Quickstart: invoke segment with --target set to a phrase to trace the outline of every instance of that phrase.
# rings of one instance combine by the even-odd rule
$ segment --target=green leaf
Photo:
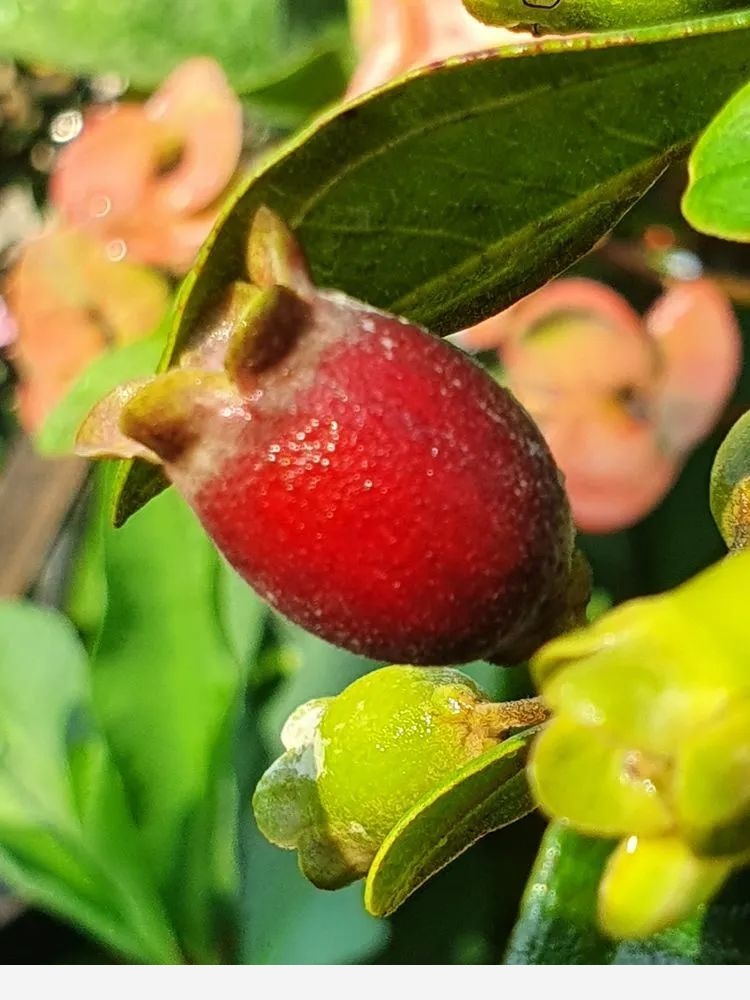
[[[690,182],[682,204],[683,213],[692,226],[702,232],[725,239],[750,242],[750,84],[734,96],[710,125],[694,149],[690,161]]]
[[[683,21],[688,18],[741,6],[741,0],[605,0],[566,0],[562,3],[558,0],[464,0],[466,8],[478,19],[488,24],[507,25],[537,25],[555,32],[591,32]]]
[[[293,0],[181,0],[111,0],[93,5],[89,0],[68,0],[64,3],[51,3],[46,0],[0,0],[0,53],[81,73],[116,72],[127,77],[135,88],[153,89],[176,64],[194,55],[211,56],[221,64],[235,87],[244,94],[283,77],[286,66],[293,73],[304,55],[324,37],[333,38],[334,32],[342,50],[347,43],[343,30],[344,3],[340,0],[317,0],[300,5]]]
[[[255,667],[261,651],[264,635],[271,619],[271,611],[269,607],[229,565],[224,559],[219,559],[216,585],[217,599],[217,610],[227,643],[240,669],[245,680]]]
[[[614,846],[612,841],[583,837],[561,823],[552,823],[545,834],[522,901],[520,915],[511,939],[505,961],[509,964],[745,964],[750,957],[750,876],[742,872],[729,882],[716,899],[690,920],[644,940],[616,942],[606,937],[597,926],[597,895],[599,883]]]
[[[609,964],[617,947],[599,932],[595,920],[597,889],[606,863],[614,845],[611,841],[583,837],[560,823],[552,823],[545,834],[522,901],[519,919],[514,930],[505,959],[506,964]]]
[[[151,375],[156,367],[164,345],[164,330],[145,339],[107,352],[91,363],[77,379],[64,398],[46,418],[35,439],[35,447],[44,455],[59,455],[73,453],[78,428],[93,406],[118,385],[129,380]]]
[[[340,98],[345,91],[349,75],[347,61],[343,56],[339,35],[329,34],[311,51],[305,52],[296,65],[284,65],[282,74],[276,79],[270,79],[243,96],[243,102],[251,113],[257,114],[278,127],[289,129],[300,127],[322,108]]]
[[[370,913],[379,916],[391,914],[426,881],[486,834],[510,824],[531,812],[534,807],[523,771],[531,742],[538,731],[538,726],[509,739],[469,763],[438,788],[420,800],[389,834],[372,863],[365,886],[365,906]]]
[[[242,672],[216,612],[219,558],[191,511],[176,494],[166,494],[120,532],[106,530],[105,545],[108,591],[108,608],[94,663],[94,694],[100,716],[122,774],[145,851],[187,954],[196,961],[217,959],[221,897],[235,889],[236,873],[231,862],[236,836],[233,809],[232,753]]]
[[[0,604],[0,876],[26,899],[70,919],[130,958],[146,962],[178,962],[179,953],[154,888],[123,793],[122,784],[103,737],[93,718],[86,656],[70,625],[59,615],[26,604]]]
[[[510,46],[493,55],[467,58],[419,71],[328,116],[275,156],[231,201],[179,293],[172,342],[161,363],[168,366],[209,301],[230,281],[243,277],[247,228],[259,205],[266,203],[293,226],[309,258],[316,281],[446,333],[489,316],[566,268],[605,234],[675,158],[681,155],[750,71],[750,9],[741,13],[619,34]],[[117,502],[117,521],[122,522],[164,484],[139,462]]]

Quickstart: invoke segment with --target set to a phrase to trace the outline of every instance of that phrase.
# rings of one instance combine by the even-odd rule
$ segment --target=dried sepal
[[[282,285],[304,296],[314,292],[303,251],[290,229],[272,210],[262,205],[257,211],[251,225],[247,249],[247,270],[252,282],[262,288],[269,288],[275,285]]]

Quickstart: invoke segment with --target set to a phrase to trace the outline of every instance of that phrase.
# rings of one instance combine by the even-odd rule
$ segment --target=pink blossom
[[[659,503],[676,478],[689,452],[711,431],[728,400],[740,371],[741,341],[736,319],[726,295],[711,281],[704,278],[671,284],[643,319],[614,290],[588,279],[556,280],[503,313],[463,333],[459,341],[475,350],[499,348],[510,388],[539,424],[565,477],[576,521],[582,530],[603,533],[624,528],[640,520]]]
[[[242,145],[242,114],[239,100],[230,88],[220,67],[208,58],[194,58],[179,66],[145,104],[123,103],[88,111],[81,134],[62,150],[51,180],[50,198],[68,224],[85,229],[110,247],[110,252],[182,274],[188,269],[212,226],[217,213],[217,204],[236,172]]]
[[[143,266],[109,259],[103,246],[84,233],[52,228],[27,244],[7,279],[5,295],[18,331],[11,355],[20,377],[18,404],[21,423],[30,432],[36,431],[47,415],[88,365],[108,348],[129,343],[152,332],[163,317],[169,301],[169,287],[163,276]]]

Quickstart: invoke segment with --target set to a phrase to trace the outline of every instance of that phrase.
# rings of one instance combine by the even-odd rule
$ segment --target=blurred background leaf
[[[166,494],[123,531],[105,528],[104,545],[107,581],[107,610],[93,665],[93,683],[97,709],[123,775],[132,811],[156,879],[188,954],[198,961],[221,958],[222,906],[234,891],[235,799],[231,766],[242,672],[218,619],[216,590],[220,567],[218,555],[188,508],[176,495]]]
[[[327,56],[332,63],[317,90],[321,105],[337,98],[345,79],[349,53],[345,0],[305,0],[304,4],[288,0],[165,0],[157,5],[150,0],[114,0],[93,4],[88,0],[68,0],[64,4],[42,0],[0,0],[0,53],[33,62],[49,64],[78,73],[120,73],[137,90],[152,91],[177,64],[193,55],[211,56],[220,63],[237,92],[243,96],[262,91],[299,72],[305,60]]]
[[[305,880],[299,871],[294,853],[281,851],[264,840],[256,829],[248,830],[247,857],[247,890],[244,902],[244,934],[243,961],[248,964],[339,964],[369,961],[388,939],[387,924],[367,915],[362,904],[362,885],[358,884],[334,893],[320,891]]]
[[[730,240],[750,242],[750,84],[735,95],[710,125],[693,150],[690,160],[690,183],[681,205],[687,219],[697,230]]]
[[[122,784],[105,741],[94,721],[86,655],[69,624],[58,614],[25,604],[4,604],[0,606],[0,875],[28,899],[71,919],[126,956],[144,962],[170,962],[180,960],[177,945],[159,901],[149,867],[139,848],[138,838],[124,797]]]

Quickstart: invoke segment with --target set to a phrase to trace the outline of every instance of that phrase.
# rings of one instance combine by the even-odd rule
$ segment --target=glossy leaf
[[[750,84],[734,96],[710,125],[694,149],[690,161],[690,183],[682,203],[683,213],[692,226],[700,231],[726,239],[746,242],[750,241]]]
[[[168,365],[208,303],[226,284],[244,275],[247,228],[258,207],[265,202],[294,227],[310,260],[315,280],[445,333],[489,316],[564,269],[602,237],[692,140],[745,77],[750,26],[750,10],[687,24],[581,39],[529,43],[419,71],[330,115],[269,162],[231,201],[181,290],[173,342],[161,364]],[[117,520],[122,521],[164,485],[160,475],[138,465],[118,503]],[[655,112],[643,115],[644,102]]]
[[[227,869],[236,835],[233,821],[224,811],[232,795],[231,754],[242,673],[216,614],[218,555],[187,507],[175,494],[168,494],[146,510],[123,531],[105,530],[108,607],[94,663],[94,690],[97,707],[123,776],[144,848],[187,953],[196,960],[216,959],[220,897],[232,887],[236,872]]]
[[[176,943],[163,911],[124,796],[122,784],[105,741],[94,720],[86,656],[72,628],[60,615],[28,605],[7,603],[0,606],[0,876],[26,899],[77,923],[111,947],[132,959],[147,962],[171,962],[180,960]]]
[[[506,955],[506,964],[703,964],[746,963],[749,956],[750,908],[747,904],[748,877],[742,873],[734,878],[713,902],[688,921],[643,940],[614,942],[602,933],[597,922],[598,887],[614,846],[612,841],[583,837],[562,824],[554,823],[547,830],[523,898],[520,915]]]
[[[534,809],[525,777],[524,768],[531,742],[539,728],[535,728],[512,737],[469,763],[434,791],[420,800],[389,834],[372,863],[365,887],[365,907],[373,915],[384,916],[393,912],[428,879],[486,834],[522,818]]]
[[[340,0],[324,0],[303,6],[290,0],[217,0],[209,5],[199,0],[165,0],[157,5],[150,0],[111,0],[93,5],[87,0],[68,0],[63,5],[45,0],[0,0],[0,50],[3,54],[83,73],[114,72],[122,74],[137,88],[152,89],[178,63],[194,55],[209,55],[221,63],[235,87],[245,94],[280,77],[286,64],[293,71],[302,56],[325,36],[336,36],[342,51],[346,45],[342,21],[344,5]]]
[[[678,21],[704,14],[741,7],[741,0],[605,0],[501,0],[464,0],[466,6],[477,18],[488,23],[505,25],[532,24],[557,32],[580,31],[603,31],[615,28],[630,28]]]
[[[163,348],[163,334],[158,333],[151,337],[107,352],[91,363],[78,378],[64,398],[47,417],[35,439],[36,448],[44,455],[55,455],[73,453],[76,434],[81,423],[93,406],[120,383],[148,375],[154,371]]]
[[[611,841],[583,837],[559,822],[549,825],[541,844],[535,865],[530,875],[521,906],[520,916],[513,933],[505,960],[507,964],[604,964],[610,962],[616,946],[600,933],[595,920],[598,885],[608,858],[614,846]]]

